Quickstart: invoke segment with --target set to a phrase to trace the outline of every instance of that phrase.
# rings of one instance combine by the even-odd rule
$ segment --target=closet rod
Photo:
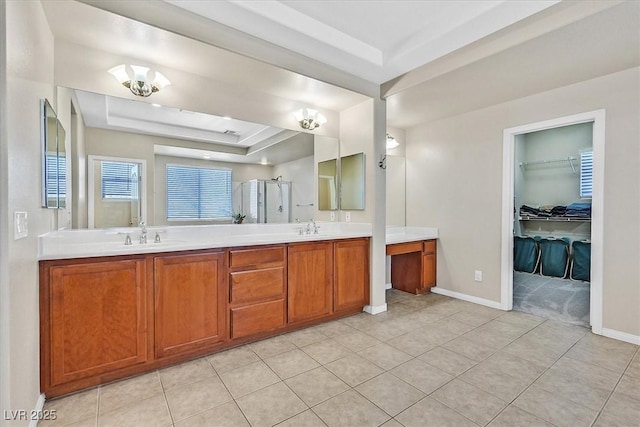
[[[519,163],[520,167],[524,167],[528,165],[541,164],[555,163],[562,162],[568,162],[572,169],[575,174],[576,170],[573,161],[577,161],[577,157],[575,157],[570,156],[562,159],[546,160],[533,161],[527,162],[523,162]]]

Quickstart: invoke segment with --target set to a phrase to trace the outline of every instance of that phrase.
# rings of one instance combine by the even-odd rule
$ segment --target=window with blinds
[[[128,201],[138,198],[139,166],[137,163],[110,161],[101,161],[101,191],[103,199],[115,201],[118,200]]]
[[[167,175],[167,220],[179,220],[184,219],[195,220],[228,218],[232,217],[232,171],[228,169],[220,169],[167,165],[166,169]]]
[[[46,157],[47,178],[46,189],[48,199],[56,199],[59,197],[61,200],[65,198],[66,194],[66,157],[62,156],[59,157],[55,154],[47,154]]]
[[[585,151],[580,154],[580,198],[592,198],[593,176],[593,150]]]

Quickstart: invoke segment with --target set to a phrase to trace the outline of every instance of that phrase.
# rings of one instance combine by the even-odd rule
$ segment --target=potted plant
[[[243,215],[240,213],[236,213],[238,214],[233,215],[233,223],[236,224],[242,224],[243,221],[246,216],[247,215]]]

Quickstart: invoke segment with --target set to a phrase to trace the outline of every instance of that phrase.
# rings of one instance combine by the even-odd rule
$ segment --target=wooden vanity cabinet
[[[226,309],[227,287],[225,273],[225,252],[218,252],[154,256],[155,315],[155,350],[157,358],[208,348],[214,348],[217,344],[226,340]]]
[[[275,330],[284,326],[286,322],[286,306],[285,302],[286,292],[286,253],[284,245],[246,249],[233,249],[229,251],[229,306],[230,334],[232,340]]]
[[[292,324],[318,318],[329,315],[333,312],[333,242],[321,242],[289,244],[288,249],[288,293],[287,303],[288,323]]]
[[[436,252],[436,240],[430,240],[423,242],[422,260],[421,271],[422,269],[421,288],[422,292],[427,291],[432,287],[436,286],[436,269],[437,265]]]
[[[336,241],[334,245],[334,311],[337,312],[354,309],[361,309],[364,305],[368,304],[369,298],[369,243],[368,239],[350,239],[352,240]]]
[[[40,265],[41,285],[40,291],[41,321],[41,388],[46,390],[71,382],[98,376],[102,374],[144,363],[148,357],[147,324],[147,311],[148,297],[146,287],[146,266],[144,258],[116,258],[64,261],[52,261]]]
[[[436,240],[427,240],[387,245],[386,253],[391,256],[391,280],[393,288],[411,293],[418,294],[429,292],[431,287],[436,286]]]

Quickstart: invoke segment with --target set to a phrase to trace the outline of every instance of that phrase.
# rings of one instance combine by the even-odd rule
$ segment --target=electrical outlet
[[[345,220],[346,222],[350,222],[351,220],[351,213],[349,212],[345,212]]]
[[[482,277],[483,272],[480,270],[475,270],[474,277],[476,282],[482,282],[483,278]]]
[[[336,217],[335,212],[331,211],[330,214],[330,221],[335,221]]]
[[[17,210],[14,214],[14,240],[25,238],[28,236],[28,229],[27,212],[17,212]]]

